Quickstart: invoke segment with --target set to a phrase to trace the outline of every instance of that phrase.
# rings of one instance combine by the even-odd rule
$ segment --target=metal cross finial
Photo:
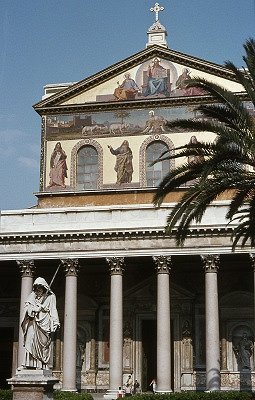
[[[152,12],[155,12],[156,17],[156,21],[160,20],[159,19],[159,12],[164,10],[164,7],[163,6],[159,6],[159,3],[155,3],[155,6],[150,8],[151,13]]]

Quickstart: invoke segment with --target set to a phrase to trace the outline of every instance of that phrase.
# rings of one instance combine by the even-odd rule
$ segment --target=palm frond
[[[231,190],[231,199],[226,216],[227,220],[236,225],[233,231],[233,248],[239,244],[255,246],[255,119],[236,94],[213,82],[198,77],[187,81],[187,87],[198,87],[214,100],[211,104],[201,105],[195,109],[200,113],[197,118],[168,121],[167,130],[176,130],[182,135],[182,131],[212,133],[216,136],[212,142],[188,143],[178,147],[173,151],[163,152],[156,162],[180,158],[188,161],[170,171],[160,184],[153,199],[155,205],[160,206],[167,194],[192,180],[193,184],[184,192],[179,202],[175,204],[167,219],[166,231],[171,232],[176,228],[176,240],[178,245],[182,245],[187,237],[191,226],[195,223],[201,223],[203,217],[208,206],[222,194]],[[242,70],[237,69],[233,63],[226,62],[226,67],[232,72],[235,79],[245,90],[249,101],[255,106],[255,41],[251,39],[245,43],[244,47],[246,54],[244,58],[247,68]],[[189,157],[193,156],[195,161],[191,162]]]

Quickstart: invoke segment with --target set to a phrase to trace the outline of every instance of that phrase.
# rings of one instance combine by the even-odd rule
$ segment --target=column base
[[[7,380],[8,384],[12,385],[13,395],[13,400],[26,400],[30,398],[34,400],[49,400],[53,399],[53,386],[59,381],[52,376],[52,371],[48,370],[37,370],[23,369],[21,370],[17,370],[15,375],[11,378]]]
[[[173,393],[173,390],[171,389],[168,389],[164,390],[156,390],[155,393],[158,394],[162,394]]]

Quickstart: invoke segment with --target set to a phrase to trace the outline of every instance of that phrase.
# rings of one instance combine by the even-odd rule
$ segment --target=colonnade
[[[161,256],[155,256],[153,259],[157,275],[157,392],[172,392],[171,381],[171,322],[170,302],[171,286],[170,281],[171,257]],[[201,257],[205,274],[205,319],[206,341],[206,369],[207,391],[220,390],[220,359],[219,326],[218,297],[217,274],[219,266],[219,255],[205,255]],[[123,277],[125,266],[124,258],[120,257],[107,258],[111,280],[110,287],[110,333],[109,346],[110,350],[109,373],[109,390],[114,391],[122,386],[123,354]],[[79,267],[78,259],[60,260],[66,275],[65,286],[64,334],[63,349],[63,390],[76,391],[76,348],[77,326],[77,283]],[[32,290],[33,280],[35,270],[34,261],[18,261],[21,273],[21,291],[20,320],[23,312],[24,304],[26,298]],[[22,364],[23,353],[23,336],[20,328],[19,339],[18,366]]]

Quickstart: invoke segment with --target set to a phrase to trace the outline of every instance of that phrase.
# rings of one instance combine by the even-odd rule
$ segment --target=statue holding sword
[[[49,369],[49,363],[51,352],[51,347],[52,335],[59,326],[59,319],[56,304],[56,298],[50,287],[55,277],[58,270],[57,270],[52,280],[50,285],[48,285],[44,278],[38,277],[33,284],[33,290],[25,302],[24,309],[24,315],[21,326],[23,331],[24,337],[25,356],[22,364],[23,368],[32,369]]]

